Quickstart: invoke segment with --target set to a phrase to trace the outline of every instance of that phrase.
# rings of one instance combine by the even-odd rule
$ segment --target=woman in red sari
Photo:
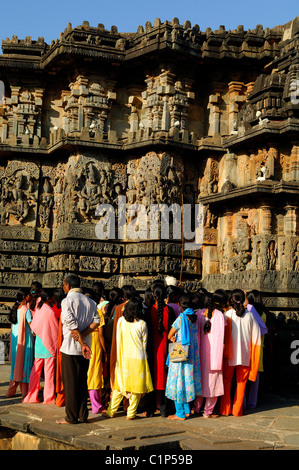
[[[174,311],[171,307],[165,304],[165,287],[159,284],[156,284],[153,289],[153,295],[155,302],[151,309],[151,331],[153,340],[152,343],[153,373],[153,377],[152,377],[154,389],[146,413],[147,416],[153,416],[156,409],[160,410],[160,416],[165,417],[172,413],[172,402],[166,398],[165,393],[168,369],[166,365],[166,362],[168,354],[168,343],[169,345],[168,335],[172,324],[176,318]]]

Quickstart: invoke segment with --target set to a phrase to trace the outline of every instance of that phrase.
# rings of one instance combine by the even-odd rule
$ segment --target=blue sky
[[[227,29],[234,29],[239,25],[243,25],[245,30],[255,28],[258,23],[270,28],[277,25],[286,23],[299,15],[299,0],[213,0],[151,0],[147,1],[137,0],[48,0],[21,0],[10,1],[0,5],[1,16],[3,20],[1,28],[0,40],[17,35],[20,40],[30,35],[34,41],[40,36],[44,37],[46,42],[50,43],[52,39],[56,40],[69,22],[75,27],[81,24],[85,20],[89,21],[90,25],[95,27],[102,22],[108,30],[115,24],[120,32],[136,32],[139,25],[144,25],[146,21],[154,22],[155,18],[160,18],[162,22],[178,17],[182,25],[188,19],[192,25],[197,24],[203,32],[208,26],[214,30],[223,24]]]

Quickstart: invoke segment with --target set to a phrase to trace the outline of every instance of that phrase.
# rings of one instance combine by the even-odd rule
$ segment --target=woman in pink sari
[[[205,398],[205,402],[203,416],[207,418],[219,416],[212,414],[219,396],[223,395],[224,391],[223,384],[223,352],[224,338],[225,320],[222,312],[215,308],[215,299],[212,293],[206,293],[204,303],[206,307],[196,313],[198,317],[197,323],[198,327],[198,332],[199,350],[201,374],[202,395],[196,398],[194,405],[194,412],[198,413]]]
[[[41,299],[37,306],[31,325],[31,329],[36,336],[35,341],[35,358],[29,381],[28,393],[23,402],[26,403],[39,403],[38,392],[39,394],[40,380],[42,371],[44,368],[44,404],[55,404],[55,367],[58,339],[58,321],[54,311],[50,306],[53,299],[52,291],[47,291],[43,290],[40,294]]]

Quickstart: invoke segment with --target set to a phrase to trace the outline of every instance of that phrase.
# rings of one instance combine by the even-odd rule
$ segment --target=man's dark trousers
[[[69,355],[62,353],[61,361],[62,379],[65,395],[65,403],[66,421],[72,424],[75,424],[79,422],[85,422],[88,417],[87,398],[88,400],[87,377],[89,364],[89,360],[84,358],[82,355]]]

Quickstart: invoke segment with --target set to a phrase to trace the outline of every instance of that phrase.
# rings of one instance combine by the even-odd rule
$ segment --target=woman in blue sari
[[[183,294],[178,301],[183,311],[174,322],[167,338],[173,342],[180,342],[184,345],[189,345],[189,352],[188,361],[180,362],[169,362],[169,368],[166,387],[166,397],[173,400],[175,404],[176,414],[168,417],[169,419],[184,420],[190,415],[190,404],[197,396],[201,395],[202,389],[201,390],[200,370],[199,353],[197,329],[196,321],[197,317],[191,307],[191,294]]]

